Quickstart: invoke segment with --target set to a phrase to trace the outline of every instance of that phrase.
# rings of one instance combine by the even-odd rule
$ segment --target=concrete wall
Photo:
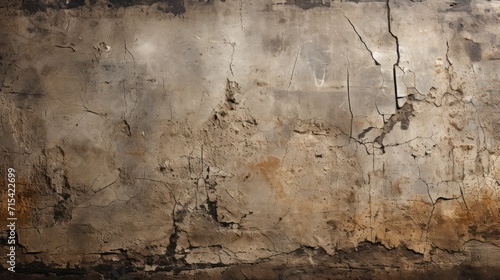
[[[48,273],[114,279],[132,276],[142,279],[154,277],[252,279],[312,277],[316,279],[441,277],[493,279],[500,268],[500,91],[499,1],[287,1],[269,0],[183,1],[31,0],[0,3],[0,161],[2,178],[2,221],[7,221],[7,167],[16,169],[17,273]],[[6,270],[8,246],[2,246],[0,258]],[[4,231],[1,238],[7,242],[9,232]]]

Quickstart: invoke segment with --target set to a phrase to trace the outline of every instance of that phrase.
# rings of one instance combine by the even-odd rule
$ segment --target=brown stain
[[[278,157],[270,156],[263,160],[258,163],[250,166],[251,170],[259,174],[275,191],[278,198],[284,198],[286,195],[284,187],[280,181],[280,175],[279,168],[280,170],[281,161]]]
[[[391,227],[391,224],[401,224],[408,220],[407,216],[411,217],[408,227],[403,235],[415,231],[422,230],[427,240],[412,240],[415,242],[424,242],[443,250],[461,250],[464,243],[474,239],[482,241],[495,241],[500,240],[500,206],[493,192],[484,191],[476,195],[465,195],[465,202],[461,197],[456,199],[448,200],[440,199],[433,205],[418,198],[412,199],[407,207],[400,216],[400,220],[393,220],[386,226]],[[402,240],[408,239],[403,236]]]
[[[393,195],[401,196],[403,193],[402,189],[410,183],[410,181],[408,177],[401,177],[403,178],[399,178],[392,183],[391,184],[390,193]]]
[[[484,190],[479,196],[477,201],[468,202],[466,210],[459,213],[460,214],[459,218],[468,226],[469,233],[473,236],[479,239],[490,240],[500,240],[500,205],[498,202],[498,198],[493,190],[489,191]]]
[[[18,172],[15,183],[15,204],[13,207],[15,210],[15,216],[12,216],[13,217],[17,218],[16,223],[16,227],[19,228],[20,226],[27,227],[31,227],[31,222],[32,214],[36,205],[35,198],[35,194],[33,191],[34,186],[30,186],[30,183],[23,178],[22,178]],[[8,199],[11,199],[8,195],[8,183],[6,178],[2,183],[1,197],[3,202],[0,208],[1,209],[0,218],[8,223],[7,218],[12,217],[8,215]]]
[[[139,157],[143,157],[145,156],[145,152],[144,151],[140,152],[142,151],[133,151],[129,152],[126,152],[127,155]]]
[[[434,207],[434,210],[431,217],[428,229],[429,242],[440,249],[452,250],[456,251],[460,250],[461,243],[465,241],[468,227],[473,223],[467,215],[466,209],[461,206],[459,200],[438,200]]]
[[[462,144],[460,145],[455,145],[452,147],[457,148],[458,148],[466,152],[468,152],[472,151],[475,147],[474,145],[466,144]]]
[[[494,192],[491,190],[465,196],[465,204],[462,197],[448,200],[440,199],[433,205],[419,196],[407,200],[405,204],[394,204],[386,202],[376,208],[380,209],[380,215],[374,214],[376,227],[375,234],[375,239],[385,245],[394,246],[404,245],[414,248],[436,248],[449,251],[461,251],[465,243],[471,240],[477,240],[483,242],[494,243],[500,241],[500,206]],[[360,225],[365,220],[370,219],[368,215],[358,219]]]
[[[331,227],[332,230],[336,230],[338,227],[337,222],[334,220],[328,220],[326,223],[327,225]]]
[[[347,203],[350,204],[352,204],[356,202],[356,196],[355,192],[351,190],[347,199]]]

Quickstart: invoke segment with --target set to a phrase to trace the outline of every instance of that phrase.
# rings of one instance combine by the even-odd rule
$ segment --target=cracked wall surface
[[[17,274],[2,271],[2,278],[57,276],[94,279],[165,279],[220,279],[338,279],[353,278],[370,279],[439,277],[458,279],[497,279],[500,266],[500,28],[500,1],[307,1],[81,0],[7,0],[0,3],[0,146],[2,221],[6,221],[7,168],[14,167],[17,173],[18,253]],[[0,259],[6,271],[7,246],[1,247]],[[6,242],[8,232],[3,230],[1,239]]]

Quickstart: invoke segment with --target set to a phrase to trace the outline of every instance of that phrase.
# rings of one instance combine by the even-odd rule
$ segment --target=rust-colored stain
[[[415,225],[419,225],[421,230],[428,234],[427,237],[429,242],[435,246],[442,249],[459,250],[464,242],[472,239],[483,240],[500,240],[500,206],[494,194],[481,193],[476,196],[469,195],[465,195],[465,202],[461,197],[456,199],[448,200],[440,200],[434,205],[416,200],[412,200],[407,210],[412,218]]]
[[[21,226],[31,226],[31,216],[34,208],[36,207],[32,187],[30,187],[28,182],[24,178],[16,177],[15,186],[15,204],[13,207],[15,210],[15,216],[11,216],[17,218],[16,223],[16,227],[18,228]],[[8,195],[8,183],[6,178],[1,180],[2,184],[1,191],[1,195],[2,201],[0,209],[1,209],[0,217],[6,224],[8,216],[8,199],[10,198]]]
[[[280,170],[281,161],[278,157],[270,156],[256,164],[251,165],[251,169],[256,172],[263,177],[266,182],[274,189],[278,198],[284,198],[286,195],[283,184],[280,181]]]
[[[132,156],[143,157],[145,156],[145,152],[144,151],[140,152],[142,151],[134,151],[130,152],[126,152],[126,154]]]

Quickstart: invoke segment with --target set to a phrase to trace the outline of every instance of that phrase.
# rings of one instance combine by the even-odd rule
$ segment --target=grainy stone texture
[[[6,169],[13,166],[17,170],[18,274],[3,272],[2,279],[46,279],[64,275],[68,279],[278,279],[376,279],[399,278],[497,279],[500,268],[500,48],[498,24],[500,1],[274,1],[67,0],[7,0],[0,4],[0,163],[2,167],[2,220],[6,221]],[[6,246],[1,247],[2,266],[6,267]]]

